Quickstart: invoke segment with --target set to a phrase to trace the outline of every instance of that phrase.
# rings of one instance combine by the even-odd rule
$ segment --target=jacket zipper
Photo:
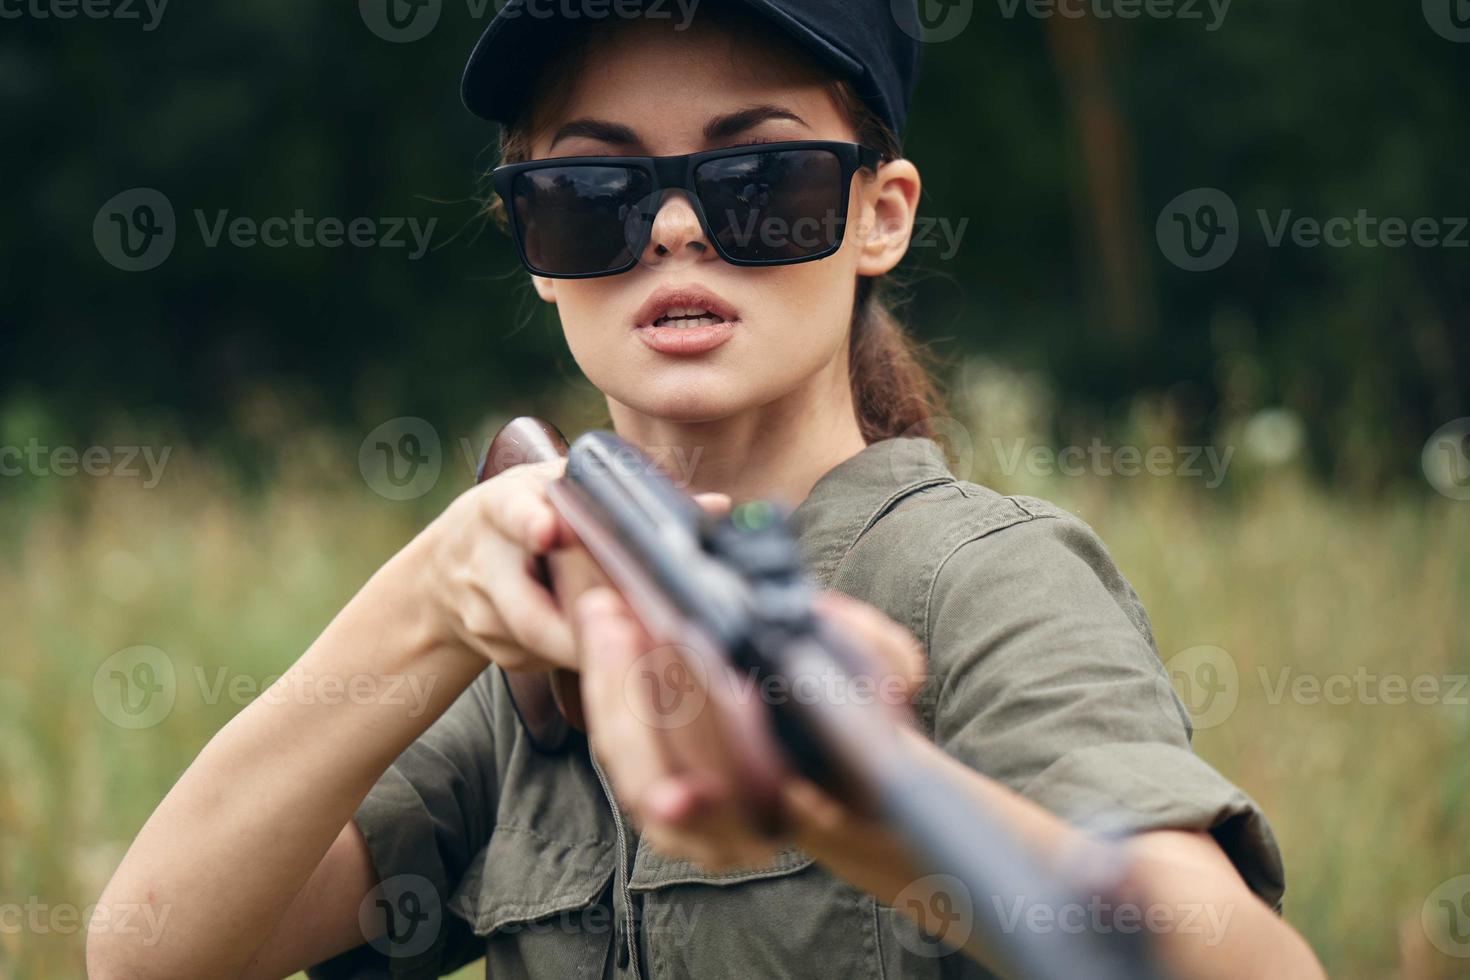
[[[627,863],[627,840],[623,820],[608,780],[589,747],[589,758],[612,812],[615,826],[618,857],[616,868],[616,884],[623,901],[625,918],[623,942],[626,943],[630,971],[635,980],[641,980],[636,926],[633,913],[632,895],[629,887]]]

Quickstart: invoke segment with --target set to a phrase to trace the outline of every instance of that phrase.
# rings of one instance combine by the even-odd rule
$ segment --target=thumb
[[[695,494],[695,500],[706,513],[716,517],[722,517],[728,514],[732,507],[732,499],[728,494],[711,492]]]

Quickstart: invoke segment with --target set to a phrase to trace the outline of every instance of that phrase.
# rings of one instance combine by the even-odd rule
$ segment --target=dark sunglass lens
[[[536,169],[518,174],[512,186],[512,199],[520,241],[527,261],[534,271],[554,275],[591,275],[619,270],[631,265],[642,244],[639,238],[644,226],[637,211],[652,194],[652,182],[647,172],[627,167],[598,165],[570,165]]]
[[[843,169],[839,158],[829,150],[770,150],[714,159],[698,166],[695,175],[696,189],[720,252],[736,261],[777,263],[802,259],[833,250],[841,240],[848,188],[841,181]]]

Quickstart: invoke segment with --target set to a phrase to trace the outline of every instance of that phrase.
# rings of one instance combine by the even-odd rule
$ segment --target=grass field
[[[982,465],[975,474],[1012,489],[1047,496],[1081,514],[1101,532],[1153,615],[1162,656],[1190,678],[1201,658],[1235,673],[1233,711],[1203,704],[1197,751],[1254,795],[1273,820],[1288,866],[1287,916],[1305,933],[1335,978],[1466,976],[1470,961],[1441,955],[1420,918],[1441,923],[1436,887],[1470,871],[1470,692],[1453,686],[1470,668],[1470,506],[1411,488],[1374,502],[1332,496],[1287,469],[1243,474],[1215,492],[1190,479],[1001,475]],[[213,732],[302,650],[373,569],[412,535],[468,476],[463,465],[447,466],[439,488],[418,502],[394,503],[370,492],[358,476],[356,441],[302,436],[288,447],[292,476],[267,476],[248,489],[205,454],[178,449],[156,489],[122,478],[54,477],[0,485],[0,624],[0,980],[83,976],[81,917],[149,812]],[[110,655],[141,644],[164,652],[177,673],[177,697],[167,717],[147,729],[122,728],[99,709],[93,681]],[[1421,675],[1435,682],[1394,705],[1397,676],[1410,688]]]

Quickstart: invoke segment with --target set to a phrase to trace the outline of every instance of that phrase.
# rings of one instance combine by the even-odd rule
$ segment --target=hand
[[[748,774],[765,760],[751,760],[750,754],[775,752],[768,737],[752,737],[751,716],[764,727],[767,710],[760,693],[729,674],[714,678],[699,677],[696,666],[672,647],[656,647],[616,591],[595,588],[579,599],[574,619],[582,654],[582,695],[593,752],[607,773],[619,800],[655,850],[717,870],[761,864],[785,843],[796,843],[818,856],[841,853],[855,827],[871,833],[873,826],[824,791],[787,771],[780,777],[777,793],[781,830],[773,834],[752,816],[760,811]],[[912,635],[872,607],[834,592],[821,597],[821,610],[880,662],[876,688],[882,696],[910,699],[920,685],[924,667],[922,651]]]
[[[437,618],[455,640],[506,671],[542,671],[557,668],[577,670],[579,654],[565,610],[587,589],[608,585],[608,580],[549,500],[545,488],[565,472],[566,459],[514,466],[462,494],[426,531],[431,574],[422,577],[430,589],[428,600],[440,611]],[[729,511],[730,499],[724,494],[705,493],[694,498],[706,511],[717,515]],[[542,563],[550,568],[554,592],[541,580]]]
[[[423,578],[444,629],[455,640],[507,671],[545,670],[556,667],[576,668],[577,654],[571,627],[555,595],[543,584],[538,575],[538,559],[552,551],[581,552],[560,557],[558,562],[581,561],[581,568],[593,567],[546,497],[546,486],[565,471],[565,459],[515,466],[462,494],[427,530],[429,573]]]

